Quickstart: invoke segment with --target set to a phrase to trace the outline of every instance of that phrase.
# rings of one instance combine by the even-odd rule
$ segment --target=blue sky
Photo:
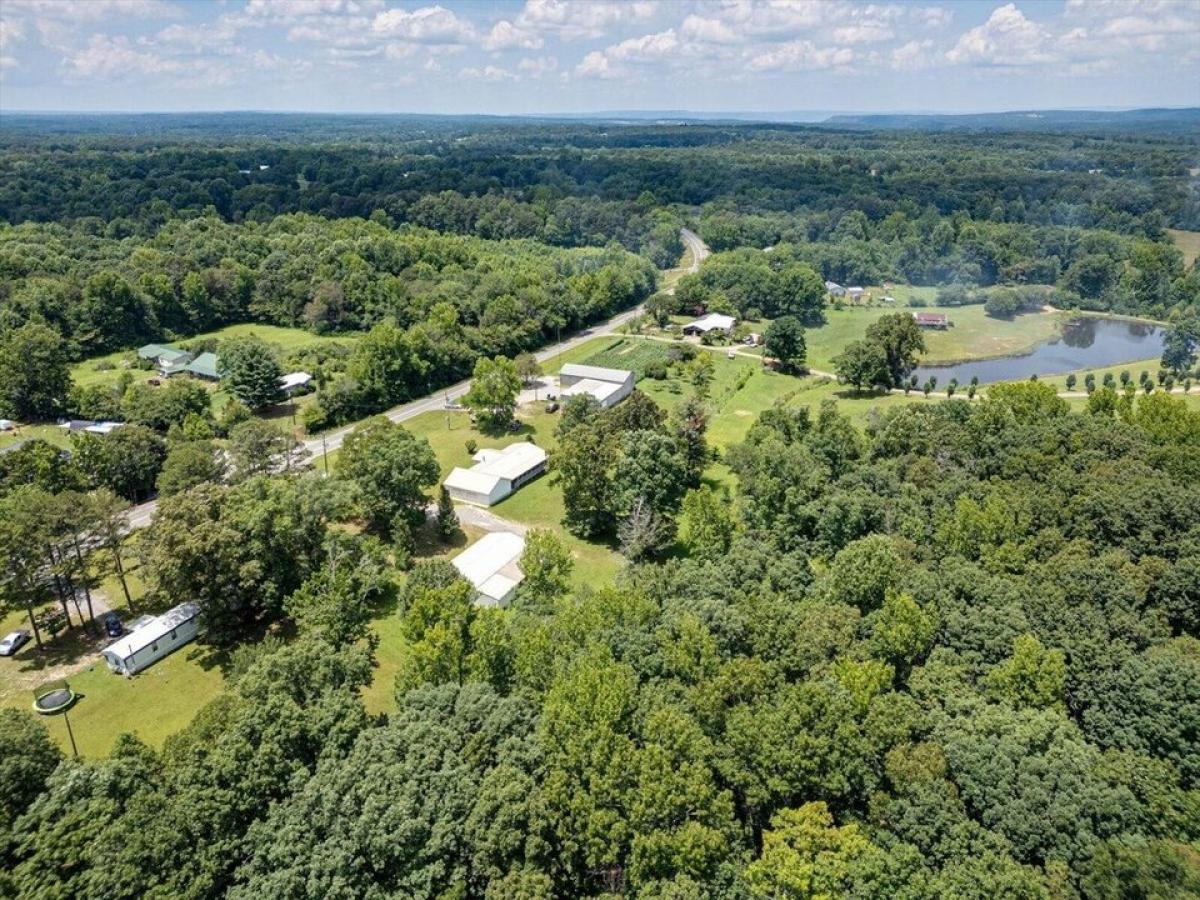
[[[0,110],[218,110],[245,109],[509,114],[634,109],[686,109],[699,111],[898,110],[966,111],[1033,108],[1200,105],[1200,0],[971,0],[861,3],[848,0],[488,0],[421,2],[392,0],[0,0]]]

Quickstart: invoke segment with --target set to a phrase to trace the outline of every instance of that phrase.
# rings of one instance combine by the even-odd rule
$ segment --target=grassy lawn
[[[66,430],[55,425],[24,425],[11,431],[0,433],[0,449],[26,440],[39,439],[64,448],[70,448],[70,440]]]
[[[77,629],[47,641],[47,651],[39,652],[31,641],[13,657],[0,660],[0,705],[30,710],[33,689],[46,681],[65,677],[80,698],[68,714],[80,754],[87,757],[107,756],[119,734],[129,731],[157,749],[168,736],[186,726],[198,710],[223,690],[223,654],[193,642],[130,679],[111,672],[98,653],[107,641],[96,641]],[[123,594],[113,578],[100,587],[110,606],[127,622],[135,617],[125,606]],[[61,717],[46,717],[45,722],[52,736],[67,753],[70,749],[66,727]],[[26,615],[14,611],[0,620],[0,634],[19,627],[29,629]],[[129,576],[130,589],[136,603],[145,591],[134,569]],[[157,612],[138,607],[138,612]]]
[[[1065,318],[1064,314],[1039,312],[1020,315],[1009,321],[986,316],[982,305],[947,308],[930,307],[912,308],[898,304],[895,311],[946,313],[954,326],[944,331],[930,330],[925,332],[928,351],[920,360],[923,365],[947,364],[975,359],[1019,354],[1057,335]],[[869,325],[893,309],[878,306],[866,307],[827,308],[827,324],[806,331],[809,364],[818,371],[833,371],[833,358],[851,341],[861,338]],[[897,288],[897,300],[903,289]]]
[[[1188,231],[1173,229],[1167,229],[1167,234],[1184,255],[1185,266],[1191,266],[1200,255],[1200,231]]]
[[[320,336],[301,329],[250,323],[227,326],[227,327],[170,343],[177,346],[204,340],[222,340],[234,337],[253,335],[274,346],[282,357],[297,350],[337,343],[351,343],[357,340],[359,335]],[[75,364],[71,369],[71,375],[76,384],[83,386],[94,384],[115,384],[121,373],[126,370],[132,371],[136,377],[155,377],[154,371],[138,369],[135,349],[127,349],[88,359]]]
[[[522,427],[517,433],[496,437],[486,435],[471,426],[468,416],[464,413],[429,412],[402,423],[413,433],[427,438],[436,454],[443,480],[455,466],[470,467],[474,462],[465,447],[466,441],[474,440],[479,448],[502,448],[532,436],[537,445],[551,451],[555,448],[554,430],[559,416],[545,412],[541,403],[528,405],[518,412]],[[603,544],[592,543],[575,538],[561,529],[563,510],[561,491],[548,476],[541,476],[490,509],[498,516],[533,527],[557,530],[576,557],[575,583],[581,586],[606,579],[620,568],[622,561],[613,548]],[[613,338],[600,338],[582,347],[588,354],[612,342]]]

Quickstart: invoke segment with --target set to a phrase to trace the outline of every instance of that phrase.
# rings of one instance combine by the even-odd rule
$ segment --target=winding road
[[[613,334],[622,326],[642,313],[640,305],[582,330],[565,340],[549,345],[534,353],[539,362],[546,362],[595,338]],[[444,409],[446,401],[460,398],[469,390],[471,381],[467,379],[436,391],[424,397],[395,407],[383,413],[390,421],[399,423],[425,413]],[[352,423],[329,432],[322,437],[312,438],[302,442],[302,459],[313,465],[327,452],[332,452],[340,448],[346,436],[351,433],[358,423]],[[687,270],[690,274],[698,270],[701,261],[710,255],[710,250],[698,236],[688,228],[682,228],[680,237],[692,252],[692,261]],[[150,524],[157,506],[156,499],[129,508],[126,521],[131,529],[145,528]]]

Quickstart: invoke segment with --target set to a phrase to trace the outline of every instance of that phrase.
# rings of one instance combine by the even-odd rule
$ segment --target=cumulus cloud
[[[534,78],[538,78],[556,71],[558,67],[558,60],[555,56],[537,57],[538,58],[528,57],[522,58],[518,64],[518,69]]]
[[[891,61],[893,68],[902,71],[917,71],[931,67],[936,64],[936,58],[933,52],[933,42],[930,38],[920,41],[912,40],[894,49],[891,54]]]
[[[971,29],[961,36],[953,48],[945,54],[950,63],[989,66],[1023,66],[1052,62],[1055,58],[1050,31],[1029,19],[1011,2],[993,10],[985,24]]]
[[[438,6],[424,7],[412,11],[395,8],[378,13],[372,22],[371,31],[376,35],[424,44],[462,44],[474,39],[474,30],[471,24],[443,6]]]
[[[94,33],[88,41],[86,46],[66,60],[67,74],[75,80],[94,79],[126,78],[141,75],[158,75],[179,73],[182,69],[182,63],[155,53],[135,48],[126,36],[112,36]]]
[[[527,0],[515,23],[518,27],[555,33],[566,40],[603,37],[608,28],[625,23],[644,21],[652,17],[657,10],[656,4],[647,0]]]
[[[510,49],[536,50],[543,46],[544,40],[536,33],[527,29],[521,28],[506,20],[501,20],[493,25],[491,29],[482,41],[482,45],[485,50],[493,52]]]
[[[507,70],[493,65],[489,65],[482,68],[468,67],[461,69],[459,73],[460,77],[495,82],[515,80],[518,76]]]
[[[855,55],[852,49],[841,47],[817,47],[813,42],[806,40],[799,40],[785,43],[770,51],[753,56],[746,65],[751,71],[774,72],[804,71],[832,69],[848,66],[854,61]]]
[[[855,24],[837,27],[832,30],[831,35],[833,41],[839,44],[856,44],[875,43],[888,40],[894,36],[893,28],[878,22],[865,22],[860,24]]]

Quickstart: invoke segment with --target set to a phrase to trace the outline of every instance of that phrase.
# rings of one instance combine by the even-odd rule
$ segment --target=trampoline
[[[75,701],[77,696],[66,683],[62,683],[47,685],[39,689],[35,694],[33,705],[34,710],[40,714],[51,715],[65,712]]]

